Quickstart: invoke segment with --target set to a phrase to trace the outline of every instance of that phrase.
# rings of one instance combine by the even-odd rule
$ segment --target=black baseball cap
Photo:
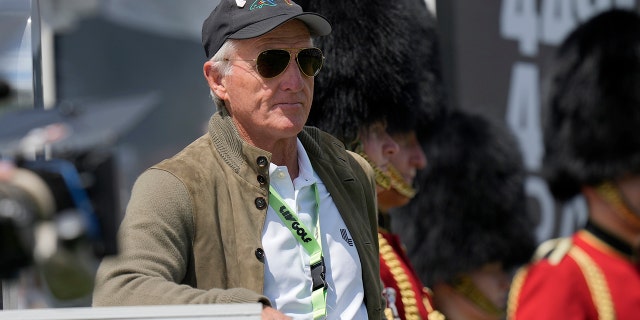
[[[211,58],[222,46],[227,39],[246,39],[258,37],[293,19],[298,19],[306,24],[312,36],[323,36],[331,33],[331,26],[327,19],[317,13],[303,12],[302,8],[291,0],[220,0],[220,2],[203,23],[202,32],[202,42],[207,58]]]

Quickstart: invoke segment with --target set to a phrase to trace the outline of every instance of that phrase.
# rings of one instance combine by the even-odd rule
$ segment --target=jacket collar
[[[208,130],[213,143],[224,161],[228,165],[237,173],[241,172],[243,168],[243,164],[248,164],[253,167],[256,163],[258,157],[263,156],[271,163],[272,153],[254,146],[241,139],[231,117],[227,111],[223,109],[214,114],[209,121]],[[328,160],[326,152],[323,151],[319,143],[321,131],[314,127],[307,126],[297,135],[310,158]],[[335,140],[332,145],[340,149],[345,149],[342,144]],[[340,157],[341,162],[346,164],[346,152],[343,152],[343,156]]]

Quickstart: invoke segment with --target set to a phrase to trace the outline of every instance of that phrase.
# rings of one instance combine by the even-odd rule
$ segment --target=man
[[[311,106],[315,76],[323,65],[322,51],[313,47],[311,36],[324,36],[332,31],[328,21],[320,15],[305,12],[291,0],[253,2],[222,0],[203,24],[203,44],[208,60],[204,65],[204,74],[218,107],[210,122],[209,132],[172,158],[162,162],[143,173],[136,182],[120,231],[121,254],[114,259],[104,260],[98,272],[93,305],[215,303],[261,302],[264,306],[263,319],[312,318],[381,319],[383,303],[378,275],[375,190],[373,174],[362,158],[345,150],[342,142],[315,128],[304,127]]]
[[[406,121],[390,121],[387,130],[392,138],[398,145],[398,151],[390,156],[389,163],[386,167],[386,175],[388,179],[388,186],[377,193],[379,214],[378,219],[378,236],[380,251],[380,269],[384,287],[383,292],[388,296],[396,296],[395,301],[388,300],[388,318],[399,319],[423,319],[438,320],[442,317],[433,304],[431,291],[424,286],[415,272],[398,234],[391,231],[391,217],[396,215],[393,210],[404,206],[416,195],[415,180],[418,171],[425,169],[428,161],[416,133],[420,129],[406,125],[411,122]],[[372,161],[374,166],[380,163],[379,161]],[[402,225],[398,230],[404,231]],[[417,114],[420,110],[413,110]]]
[[[423,283],[433,290],[435,307],[449,319],[464,320],[502,320],[506,309],[507,294],[513,269],[527,262],[535,247],[533,223],[527,212],[524,185],[525,172],[518,146],[510,132],[480,115],[469,114],[459,110],[455,110],[433,122],[429,135],[424,142],[424,148],[430,163],[417,178],[421,187],[414,199],[406,206],[397,210],[394,222],[403,227],[400,237],[406,245],[407,253]]]
[[[635,11],[611,10],[593,17],[570,33],[558,49],[550,78],[550,89],[546,111],[544,172],[547,176],[551,192],[560,200],[567,200],[578,194],[584,195],[588,209],[588,222],[570,237],[550,240],[541,244],[532,263],[521,269],[514,279],[509,305],[509,319],[525,320],[530,319],[637,319],[640,312],[640,267],[638,263],[640,250],[640,136],[636,133],[640,127],[640,18]]]
[[[382,1],[321,1],[300,1],[302,7],[328,17],[334,24],[334,33],[317,41],[328,52],[326,67],[316,80],[318,92],[314,97],[315,109],[310,112],[309,123],[338,137],[350,148],[367,159],[376,173],[379,214],[380,268],[387,304],[386,314],[388,318],[403,319],[425,319],[435,312],[431,306],[431,298],[415,274],[396,235],[387,230],[390,209],[406,204],[415,194],[413,180],[417,171],[425,167],[426,159],[419,142],[419,132],[428,122],[428,118],[442,107],[434,21],[422,0]],[[353,19],[344,19],[347,12],[359,12]]]

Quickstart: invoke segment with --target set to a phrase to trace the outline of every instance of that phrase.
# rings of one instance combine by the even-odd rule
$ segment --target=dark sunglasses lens
[[[284,71],[287,67],[289,63],[290,59],[290,55],[288,51],[275,49],[273,50],[267,50],[261,53],[258,57],[256,63],[258,72],[262,77],[267,78],[272,78],[278,75]]]
[[[307,76],[312,77],[318,74],[323,64],[323,56],[321,50],[316,48],[308,48],[300,51],[297,56],[297,61],[301,71]]]

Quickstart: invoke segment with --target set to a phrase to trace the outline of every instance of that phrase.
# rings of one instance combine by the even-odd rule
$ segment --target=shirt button
[[[259,248],[255,250],[255,255],[257,259],[261,262],[265,262],[264,261],[265,254],[263,249],[261,248]]]
[[[263,168],[267,166],[268,165],[268,161],[266,157],[262,156],[259,156],[256,161],[256,162],[258,166]]]
[[[283,171],[278,171],[277,174],[278,178],[283,179],[287,176],[286,175]]]
[[[263,197],[259,197],[255,199],[255,204],[256,208],[261,210],[265,208],[267,204],[266,201]]]
[[[266,184],[267,181],[265,177],[261,175],[258,175],[257,177],[257,181],[262,185]]]

